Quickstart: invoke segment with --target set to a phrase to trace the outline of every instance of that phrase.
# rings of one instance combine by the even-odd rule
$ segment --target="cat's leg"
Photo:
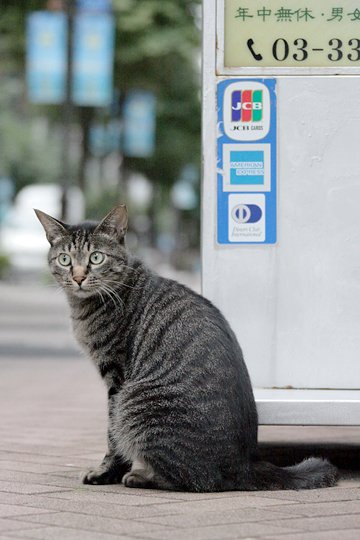
[[[129,465],[120,457],[116,455],[109,449],[109,452],[104,457],[101,463],[98,467],[89,469],[83,476],[82,481],[85,484],[110,484],[121,483],[123,476],[129,469]]]
[[[125,474],[122,480],[123,484],[127,487],[134,488],[141,488],[156,489],[173,490],[174,488],[170,483],[159,475],[155,473],[153,469],[150,465],[140,458],[138,458],[133,462],[131,470]]]
[[[115,443],[111,434],[111,419],[113,415],[114,401],[114,393],[109,390],[108,397],[108,412],[109,416],[108,439],[108,451],[104,457],[100,465],[87,471],[82,478],[82,482],[85,484],[110,484],[121,483],[124,474],[128,472],[130,468],[130,464],[124,461],[123,458],[116,453]]]

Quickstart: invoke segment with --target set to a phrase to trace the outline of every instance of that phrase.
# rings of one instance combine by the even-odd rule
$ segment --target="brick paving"
[[[263,452],[274,461],[285,463],[309,453],[330,454],[343,465],[350,464],[354,469],[347,470],[336,488],[298,492],[288,491],[251,493],[239,492],[208,494],[173,493],[162,491],[127,489],[120,485],[106,486],[87,486],[80,483],[81,472],[101,460],[106,444],[106,395],[103,385],[91,363],[80,355],[70,335],[63,298],[50,288],[31,286],[11,287],[0,284],[0,539],[86,540],[143,539],[166,540],[256,539],[279,540],[358,540],[360,536],[360,428],[291,427],[261,427],[260,432]]]

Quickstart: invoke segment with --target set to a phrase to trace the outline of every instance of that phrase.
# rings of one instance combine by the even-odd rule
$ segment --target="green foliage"
[[[44,0],[26,0],[22,1],[6,0],[1,0],[0,7],[0,56],[1,60],[0,75],[9,72],[13,74],[17,73],[19,66],[24,66],[25,38],[26,15],[30,12],[34,10],[44,9]]]
[[[0,280],[5,278],[8,277],[10,270],[10,260],[8,256],[4,254],[0,253]]]
[[[117,51],[123,65],[133,69],[135,64],[153,59],[158,60],[172,54],[189,60],[193,58],[195,47],[199,45],[199,34],[194,23],[194,11],[199,1],[153,0],[114,0],[114,6],[119,32],[119,47]]]
[[[119,197],[118,190],[114,188],[110,189],[102,190],[101,195],[96,197],[89,197],[87,204],[87,215],[91,216],[91,219],[99,220],[103,218],[109,211],[113,207],[123,202]]]
[[[43,128],[47,121],[42,108],[30,107],[24,98],[25,39],[26,15],[32,11],[44,8],[44,0],[26,0],[26,2],[15,2],[11,0],[1,0],[0,15],[0,81],[1,85],[0,102],[0,175],[6,175],[15,180],[17,190],[30,183],[37,182],[49,182],[57,180],[57,165],[59,161],[57,134],[55,128],[53,136],[49,138],[46,133],[39,137],[39,131],[43,133],[42,124]]]
[[[5,175],[15,180],[17,191],[27,184],[35,182],[47,182],[56,181],[58,173],[57,166],[60,161],[58,139],[56,130],[49,136],[48,121],[44,118],[31,116],[22,104],[22,84],[16,79],[6,79],[2,86],[2,91],[0,95],[0,175]]]
[[[144,88],[154,91],[158,99],[157,114],[156,152],[151,159],[128,159],[128,166],[144,173],[156,183],[171,185],[177,178],[181,169],[188,162],[200,163],[200,121],[199,76],[200,34],[195,24],[195,12],[201,3],[196,1],[162,0],[114,0],[117,25],[117,37],[115,81],[123,96],[131,88]]]

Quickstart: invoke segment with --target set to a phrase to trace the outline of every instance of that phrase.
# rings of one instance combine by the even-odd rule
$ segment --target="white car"
[[[61,211],[61,199],[62,191],[60,186],[56,184],[34,184],[24,187],[16,196],[14,204],[6,216],[0,228],[0,251],[9,257],[11,265],[15,270],[28,271],[40,271],[46,268],[46,256],[49,248],[43,229],[35,215],[33,208],[38,208],[56,218],[60,219]],[[68,221],[72,223],[82,221],[84,214],[84,198],[79,188],[71,187],[68,192]]]

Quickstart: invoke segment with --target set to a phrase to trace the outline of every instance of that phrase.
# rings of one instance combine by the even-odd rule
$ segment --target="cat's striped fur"
[[[108,451],[101,465],[84,476],[84,483],[110,483],[123,481],[128,487],[152,487],[176,490],[203,491],[316,488],[333,485],[337,477],[336,469],[325,460],[312,458],[292,467],[280,468],[257,460],[257,414],[249,377],[240,348],[234,334],[219,310],[203,297],[174,281],[160,277],[149,270],[125,249],[124,238],[127,226],[127,213],[124,206],[113,209],[100,224],[88,222],[75,226],[66,225],[37,210],[38,216],[44,227],[50,244],[49,259],[50,269],[66,293],[71,307],[71,317],[76,338],[95,363],[107,386],[109,407]],[[92,264],[90,258],[95,251],[95,260],[105,259],[99,264]],[[59,255],[63,263],[71,261],[67,266],[60,264]]]

